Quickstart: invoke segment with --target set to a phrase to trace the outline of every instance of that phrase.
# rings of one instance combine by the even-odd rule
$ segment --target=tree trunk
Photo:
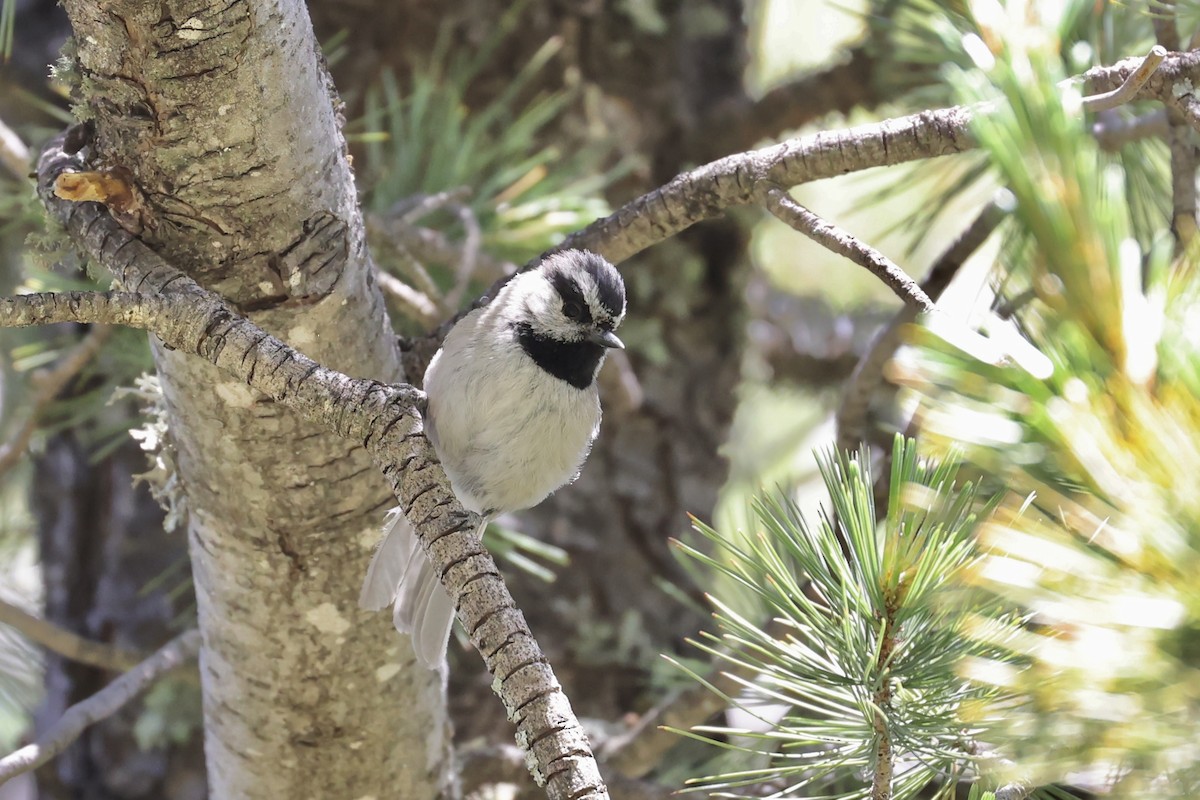
[[[189,354],[154,348],[190,515],[189,540],[204,645],[201,658],[207,764],[213,798],[434,797],[450,776],[447,727],[439,682],[431,672],[402,668],[411,655],[383,615],[367,615],[356,608],[357,590],[391,495],[363,449],[308,425]],[[145,198],[141,237],[174,264],[224,296],[264,327],[324,363],[349,373],[389,381],[401,380],[398,355],[369,260],[340,128],[339,108],[302,3],[252,2],[215,6],[194,0],[166,4],[66,2],[75,36],[81,77],[81,99],[96,123],[93,163],[128,172]]]

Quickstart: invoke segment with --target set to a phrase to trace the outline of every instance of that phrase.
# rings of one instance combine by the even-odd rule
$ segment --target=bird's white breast
[[[598,430],[601,414],[596,384],[582,390],[548,374],[523,352],[513,333],[498,316],[496,303],[471,313],[454,327],[425,374],[425,390],[429,398],[428,425],[431,439],[460,500],[473,511],[502,513],[532,507],[559,487],[574,480]]]

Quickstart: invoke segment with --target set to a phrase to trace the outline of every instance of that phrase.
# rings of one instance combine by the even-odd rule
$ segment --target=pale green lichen
[[[163,530],[172,531],[181,530],[186,522],[188,513],[187,498],[179,479],[176,461],[176,450],[169,433],[166,406],[158,376],[144,373],[135,382],[134,387],[123,387],[113,392],[113,401],[131,396],[138,401],[145,421],[141,427],[130,429],[130,434],[147,456],[150,469],[134,476],[135,483],[145,482],[154,498],[166,513]]]

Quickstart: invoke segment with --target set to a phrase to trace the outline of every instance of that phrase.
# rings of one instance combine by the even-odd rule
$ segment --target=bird
[[[577,478],[599,430],[602,415],[596,378],[608,352],[625,347],[615,333],[626,313],[625,286],[618,270],[604,258],[590,251],[570,249],[547,255],[532,268],[516,273],[486,306],[471,311],[452,328],[424,374],[426,402],[425,430],[461,504],[482,517],[480,533],[498,516],[532,507]],[[447,645],[454,619],[454,607],[402,510],[389,511],[384,533],[369,566],[358,602],[363,609],[378,611],[392,604],[395,629],[411,637],[417,662],[431,670],[444,670]]]

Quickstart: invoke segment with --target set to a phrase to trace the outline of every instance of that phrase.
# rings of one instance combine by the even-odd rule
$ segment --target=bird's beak
[[[596,329],[592,329],[587,336],[588,341],[602,346],[606,348],[625,349],[624,345],[621,341],[612,331]]]

